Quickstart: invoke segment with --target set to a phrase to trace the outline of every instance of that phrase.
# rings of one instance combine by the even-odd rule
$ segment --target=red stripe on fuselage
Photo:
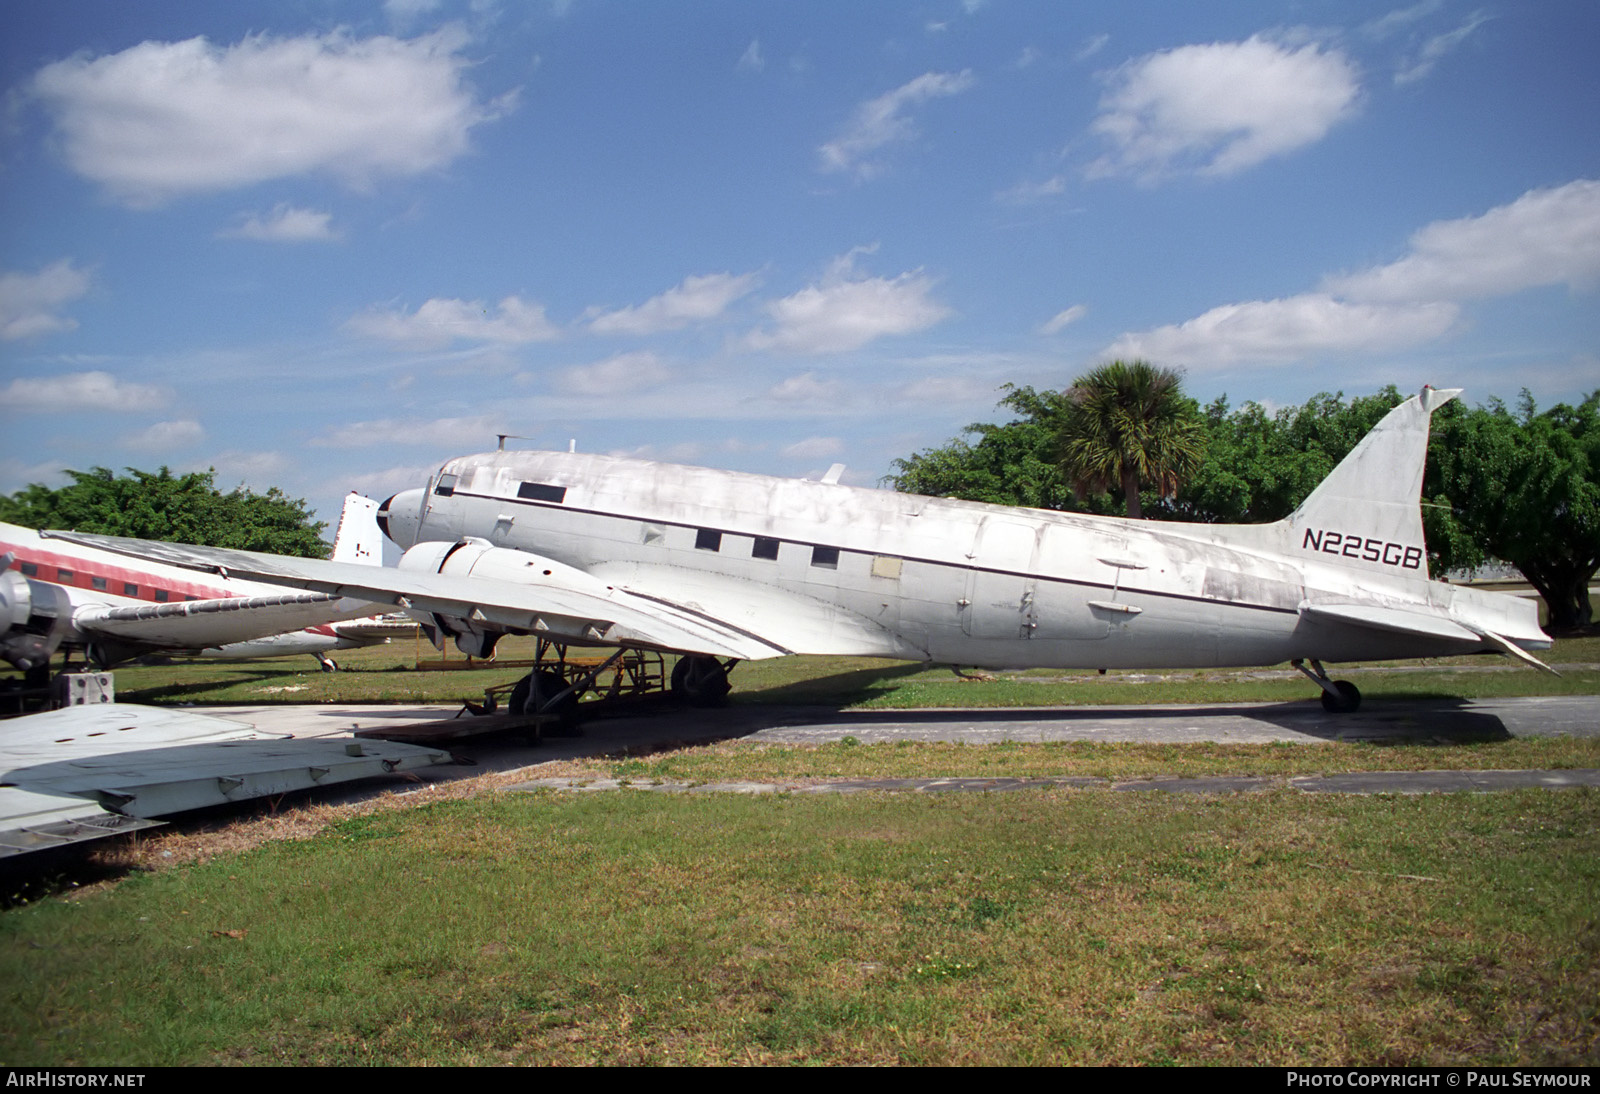
[[[11,551],[16,556],[10,568],[20,570],[24,561],[40,568],[35,579],[96,594],[102,594],[122,600],[135,600],[159,603],[155,594],[159,589],[168,593],[168,602],[180,602],[185,599],[218,599],[235,597],[241,594],[162,576],[100,560],[45,550],[33,546],[0,541],[0,555]],[[70,581],[56,580],[58,570],[67,570],[73,575]],[[92,578],[104,578],[108,584],[106,589],[95,589]],[[138,591],[132,597],[122,591],[125,584],[135,584]]]

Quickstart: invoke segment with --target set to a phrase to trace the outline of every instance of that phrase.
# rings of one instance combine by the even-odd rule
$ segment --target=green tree
[[[1528,392],[1524,390],[1515,413],[1498,401],[1450,416],[1437,432],[1438,501],[1449,506],[1450,520],[1485,555],[1512,563],[1546,600],[1553,630],[1583,627],[1594,622],[1588,587],[1600,563],[1600,391],[1593,392],[1576,407],[1562,404],[1540,414]]]
[[[96,467],[88,471],[68,471],[72,484],[55,490],[36,483],[8,497],[0,495],[0,520],[37,529],[53,528],[309,557],[326,557],[328,548],[320,538],[326,523],[312,521],[305,500],[289,498],[275,487],[260,495],[241,487],[225,494],[215,488],[215,469],[174,476],[166,466],[154,474],[128,467],[123,477],[106,468]]]
[[[1120,486],[1130,520],[1142,517],[1140,485],[1151,484],[1163,498],[1173,495],[1200,464],[1205,448],[1204,428],[1193,401],[1182,394],[1180,374],[1139,360],[1125,362],[1117,359],[1076,380],[1066,393],[1066,404],[1059,431],[1060,457],[1064,476],[1080,497]]]
[[[1225,396],[1218,399],[1203,414],[1206,443],[1204,460],[1164,509],[1172,518],[1207,523],[1268,523],[1288,516],[1386,413],[1404,399],[1392,385],[1372,396],[1344,400],[1342,394],[1318,393],[1301,406],[1281,408],[1273,414],[1253,401],[1230,413]]]
[[[893,462],[894,471],[884,481],[898,491],[990,503],[1049,509],[1076,508],[1055,458],[1055,438],[1064,402],[1063,394],[1006,384],[999,405],[1021,416],[1006,424],[973,423],[963,431],[976,440],[959,437],[938,448],[926,449]]]

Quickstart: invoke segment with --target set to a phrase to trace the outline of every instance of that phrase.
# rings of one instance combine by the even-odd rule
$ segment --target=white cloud
[[[1441,302],[1395,305],[1348,303],[1318,292],[1281,299],[1223,305],[1181,324],[1163,326],[1147,332],[1125,334],[1103,352],[1105,357],[1151,359],[1161,363],[1201,369],[1244,362],[1289,361],[1320,352],[1378,351],[1412,345],[1439,337],[1455,323],[1459,310],[1454,304]]]
[[[1064,175],[1057,175],[1038,182],[1025,181],[997,194],[996,199],[1005,203],[1021,205],[1050,200],[1065,193],[1067,180]]]
[[[397,24],[408,25],[417,18],[435,10],[440,6],[441,0],[384,0],[383,7],[387,16]]]
[[[697,463],[705,457],[706,445],[699,442],[679,442],[674,444],[662,445],[645,444],[629,449],[609,449],[605,454],[610,456],[670,463]]]
[[[1514,293],[1534,286],[1564,284],[1573,288],[1590,287],[1600,278],[1600,180],[1577,180],[1557,188],[1528,191],[1512,203],[1491,209],[1481,216],[1434,222],[1412,235],[1410,253],[1393,263],[1352,274],[1324,279],[1325,290],[1355,299],[1388,302],[1476,298]]]
[[[555,388],[568,394],[604,396],[618,398],[662,385],[671,378],[671,373],[653,352],[640,351],[620,354],[591,364],[565,369],[555,379]]]
[[[596,314],[588,323],[592,333],[640,335],[681,328],[691,322],[716,318],[735,300],[749,293],[756,286],[755,274],[734,275],[726,273],[687,277],[683,282],[636,307],[626,307]]]
[[[893,393],[893,400],[942,406],[955,406],[968,405],[976,407],[993,405],[995,398],[995,383],[967,376],[928,376],[904,385]]]
[[[934,281],[920,271],[909,271],[894,278],[860,278],[854,271],[855,250],[837,260],[822,281],[767,305],[766,309],[775,321],[775,328],[751,332],[744,341],[747,348],[806,354],[846,352],[883,336],[910,333],[930,327],[950,314],[950,309],[930,298]]]
[[[508,110],[512,98],[481,104],[464,80],[463,34],[448,30],[409,40],[383,36],[354,40],[342,31],[284,39],[257,34],[225,48],[199,37],[179,42],[147,42],[101,58],[80,55],[45,66],[35,76],[31,88],[52,115],[68,165],[127,204],[148,206],[182,193],[219,191],[307,173],[328,173],[358,188],[381,176],[414,174],[443,166],[466,152],[470,130]]]
[[[1308,44],[1294,50],[1253,35],[1247,41],[1186,46],[1137,58],[1115,70],[1091,130],[1110,141],[1114,150],[1089,166],[1090,177],[1132,175],[1149,182],[1174,171],[1192,171],[1205,176],[1227,176],[1320,140],[1333,125],[1353,114],[1360,87],[1356,67],[1339,51]]]
[[[44,411],[54,412],[115,411],[134,412],[158,408],[168,401],[171,394],[161,387],[122,381],[105,371],[89,371],[48,377],[15,378],[0,394],[0,407],[13,412]]]
[[[205,431],[199,423],[191,419],[157,422],[145,429],[123,436],[123,443],[132,448],[150,452],[165,452],[194,445],[204,439]]]
[[[1087,312],[1086,306],[1080,304],[1071,306],[1058,313],[1039,328],[1039,333],[1047,336],[1056,334],[1066,327],[1082,318]]]
[[[765,397],[776,402],[795,404],[806,403],[836,403],[842,394],[840,381],[830,378],[820,378],[812,370],[798,375],[788,377],[768,389]]]
[[[1558,284],[1585,291],[1600,285],[1600,181],[1584,179],[1550,189],[1529,191],[1514,201],[1478,216],[1431,223],[1412,235],[1409,252],[1397,261],[1354,273],[1325,277],[1318,291],[1282,299],[1223,305],[1187,322],[1124,335],[1104,351],[1107,356],[1142,356],[1168,363],[1201,367],[1251,361],[1288,361],[1320,352],[1371,352],[1413,345],[1440,337],[1454,328],[1464,302]]]
[[[272,242],[330,241],[338,238],[331,228],[331,213],[322,212],[279,204],[266,214],[249,213],[241,215],[233,226],[219,233],[220,237]]]
[[[860,105],[842,134],[819,148],[823,170],[851,172],[859,178],[868,178],[882,170],[880,165],[867,158],[887,144],[912,140],[918,131],[907,113],[909,109],[930,99],[954,95],[965,91],[974,85],[975,79],[969,69],[958,73],[926,73],[883,95]]]
[[[371,310],[352,317],[345,325],[358,333],[388,341],[419,346],[441,346],[457,340],[509,344],[555,340],[561,331],[547,320],[543,306],[526,302],[513,295],[501,300],[492,315],[485,302],[433,297],[414,312]]]
[[[1438,62],[1461,45],[1473,32],[1489,18],[1486,14],[1476,13],[1454,30],[1434,36],[1425,43],[1416,58],[1406,63],[1394,76],[1394,82],[1398,85],[1414,82],[1427,76]]]
[[[1406,8],[1394,10],[1361,26],[1362,32],[1373,38],[1381,40],[1407,28],[1438,10],[1442,5],[1442,0],[1421,0],[1421,2]]]
[[[739,71],[754,72],[760,72],[766,67],[760,44],[758,39],[753,39],[741,56],[736,66]]]
[[[385,419],[354,422],[335,427],[309,442],[314,447],[353,448],[381,446],[388,447],[425,445],[463,450],[476,447],[487,448],[497,434],[506,431],[503,418],[497,415],[487,414],[478,416],[428,419]]]
[[[75,267],[70,260],[62,259],[33,274],[9,272],[0,275],[0,340],[13,340],[72,330],[77,326],[76,321],[59,313],[62,306],[85,295],[90,285],[90,272]]]
[[[66,484],[69,480],[65,473],[68,466],[65,462],[53,459],[39,464],[28,464],[14,457],[0,458],[0,493],[13,493],[33,483],[39,483],[52,489]]]
[[[1087,40],[1081,48],[1075,53],[1073,58],[1075,62],[1082,62],[1099,53],[1109,42],[1110,35],[1102,33]]]
[[[292,465],[285,453],[277,451],[253,451],[228,450],[220,453],[206,464],[216,471],[216,483],[220,489],[231,489],[234,485],[242,483],[254,490],[263,490],[274,484],[268,480],[276,478]]]
[[[404,490],[423,486],[432,474],[440,468],[438,462],[433,464],[396,466],[375,471],[341,475],[336,479],[328,481],[324,488],[326,493],[336,495],[352,491],[374,498],[382,499]]]
[[[810,437],[782,448],[778,454],[784,459],[812,459],[832,457],[845,449],[841,439],[837,437]]]

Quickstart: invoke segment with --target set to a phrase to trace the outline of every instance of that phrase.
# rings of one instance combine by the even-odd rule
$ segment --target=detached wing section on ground
[[[770,591],[729,579],[735,589],[700,580],[693,589],[673,587],[671,576],[656,574],[650,587],[623,587],[564,564],[525,552],[494,549],[493,565],[475,565],[473,577],[404,567],[396,569],[68,532],[46,532],[48,537],[196,570],[290,586],[332,596],[351,597],[464,620],[483,626],[525,632],[570,643],[646,647],[755,661],[802,651],[782,638],[800,638],[807,653],[822,639],[829,639],[826,652],[887,651],[899,644],[881,627],[820,602],[785,594],[773,602]],[[761,599],[763,611],[734,610],[732,604],[739,597]],[[761,615],[761,634],[742,624],[753,615]],[[451,545],[438,545],[447,556]]]

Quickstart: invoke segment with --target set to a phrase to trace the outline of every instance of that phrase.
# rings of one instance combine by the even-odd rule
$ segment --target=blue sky
[[[91,465],[217,469],[219,485],[280,486],[332,519],[349,488],[381,498],[508,431],[520,446],[607,452],[800,477],[846,462],[846,482],[873,484],[901,457],[992,419],[1001,383],[1057,387],[1114,355],[1183,368],[1191,395],[1285,406],[1320,392],[1461,385],[1474,402],[1529,389],[1543,406],[1600,388],[1600,4],[1572,2],[1033,3],[1016,0],[820,3],[419,0],[248,3],[61,0],[0,7],[5,112],[0,144],[0,493]]]

